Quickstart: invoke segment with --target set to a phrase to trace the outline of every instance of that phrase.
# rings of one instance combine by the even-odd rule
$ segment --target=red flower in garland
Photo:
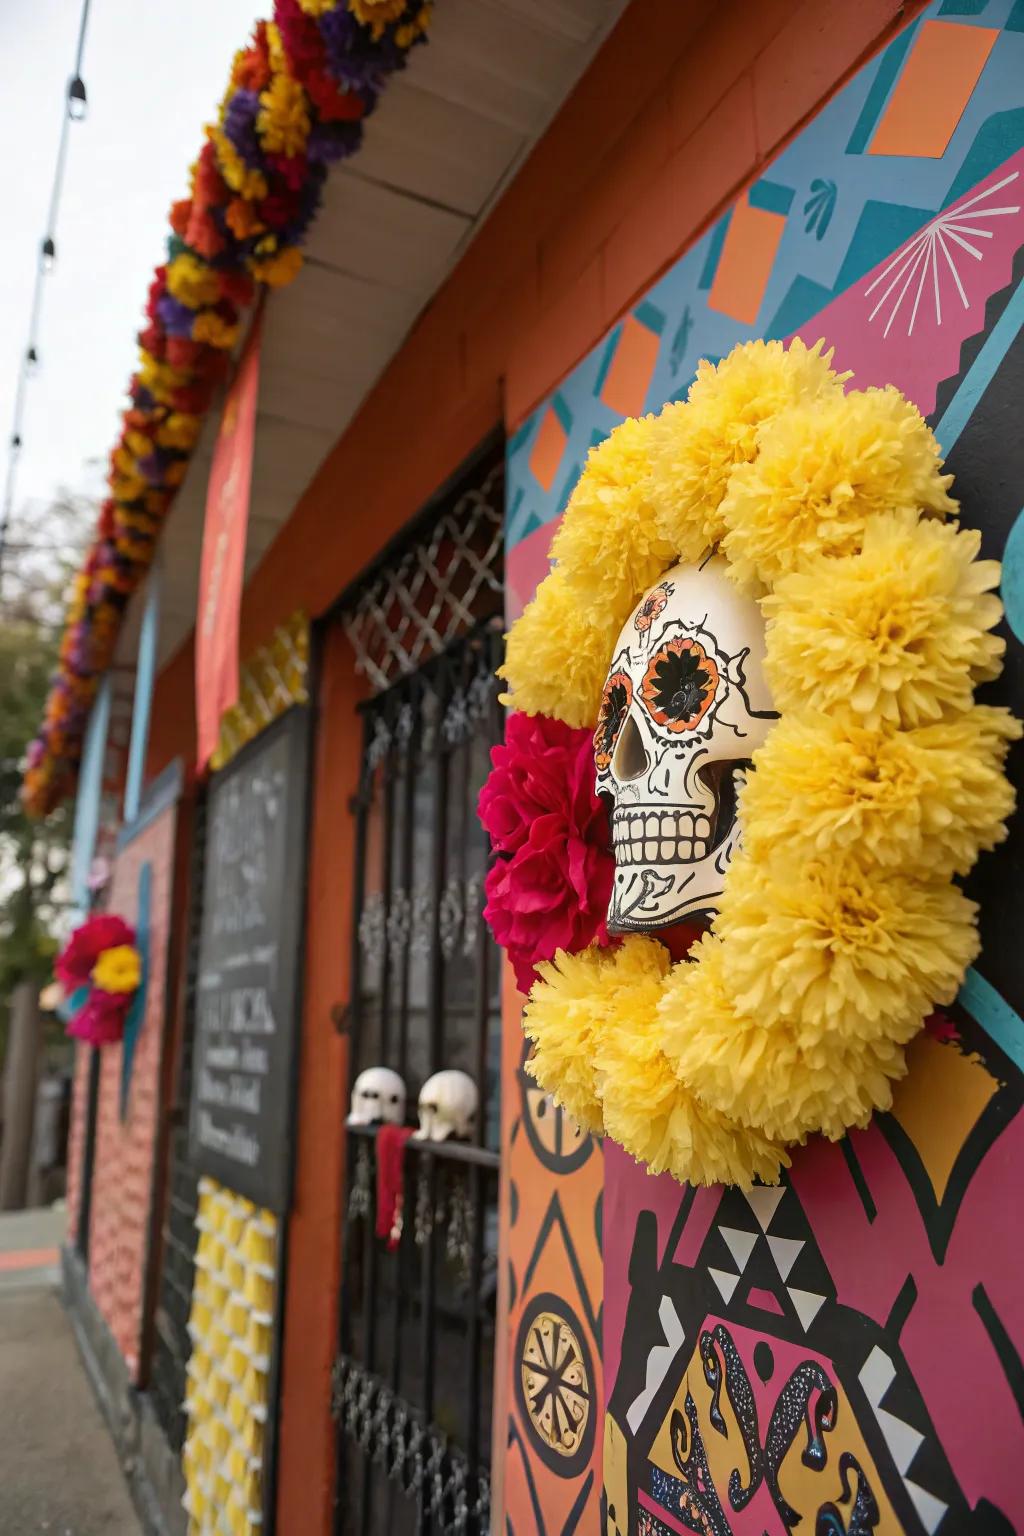
[[[508,718],[505,744],[492,749],[492,770],[479,796],[479,815],[499,857],[487,875],[485,917],[498,943],[507,951],[521,992],[527,992],[535,979],[535,966],[561,949],[575,954],[595,942],[609,944],[605,921],[615,872],[606,808],[595,794],[591,732],[544,718],[515,713]]]
[[[87,1002],[66,1024],[66,1034],[94,1046],[100,1046],[116,1042],[122,1038],[126,1017],[133,999],[130,994],[113,994],[93,989]]]
[[[74,930],[55,963],[55,974],[66,990],[71,991],[87,983],[102,951],[124,945],[133,945],[135,940],[134,929],[116,914],[99,913],[89,918]]]

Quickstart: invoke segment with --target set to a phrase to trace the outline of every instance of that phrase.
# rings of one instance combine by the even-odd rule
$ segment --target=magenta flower
[[[535,979],[535,966],[562,949],[574,954],[596,942],[604,946],[610,942],[605,922],[615,872],[607,811],[595,793],[592,734],[543,717],[514,713],[508,718],[505,743],[492,749],[492,770],[479,796],[479,816],[499,857],[487,875],[485,917],[498,943],[506,950],[521,991],[527,992]]]

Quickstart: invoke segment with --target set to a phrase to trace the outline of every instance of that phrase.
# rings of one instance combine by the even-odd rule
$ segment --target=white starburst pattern
[[[929,287],[934,301],[936,324],[942,325],[942,289],[950,287],[950,277],[965,310],[971,308],[957,264],[963,265],[967,257],[980,262],[983,258],[983,248],[972,242],[991,240],[994,232],[981,221],[1020,213],[1021,205],[989,206],[987,201],[1018,179],[1019,172],[1015,171],[990,187],[947,208],[904,245],[865,290],[865,298],[884,285],[869,316],[869,323],[885,314],[883,336],[887,338],[916,282],[910,307],[906,335],[912,336],[923,296]]]

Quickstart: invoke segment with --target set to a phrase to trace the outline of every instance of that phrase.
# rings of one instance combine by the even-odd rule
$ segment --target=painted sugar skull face
[[[620,634],[605,687],[594,741],[597,791],[613,802],[612,827],[616,873],[607,926],[614,932],[650,931],[715,908],[739,833],[736,811],[737,779],[776,718],[763,674],[764,624],[756,602],[739,594],[727,578],[725,558],[711,555],[701,567],[677,565],[641,600]]]

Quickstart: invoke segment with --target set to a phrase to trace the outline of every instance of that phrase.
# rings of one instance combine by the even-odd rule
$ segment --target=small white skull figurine
[[[347,1120],[347,1125],[368,1125],[380,1122],[400,1124],[404,1121],[407,1095],[405,1083],[398,1073],[390,1069],[378,1066],[364,1070],[357,1077],[353,1087],[350,1113]]]
[[[463,1071],[451,1069],[435,1073],[424,1084],[418,1097],[419,1128],[414,1134],[415,1139],[439,1142],[451,1137],[466,1138],[472,1134],[478,1107],[478,1090],[471,1077]]]
[[[740,594],[727,578],[725,558],[711,554],[700,567],[677,565],[640,601],[618,638],[604,692],[594,741],[597,791],[614,802],[611,820],[616,871],[607,924],[612,932],[650,931],[714,909],[740,832],[736,812],[737,772],[744,770],[776,718],[762,668],[765,648],[764,622],[755,601]]]

